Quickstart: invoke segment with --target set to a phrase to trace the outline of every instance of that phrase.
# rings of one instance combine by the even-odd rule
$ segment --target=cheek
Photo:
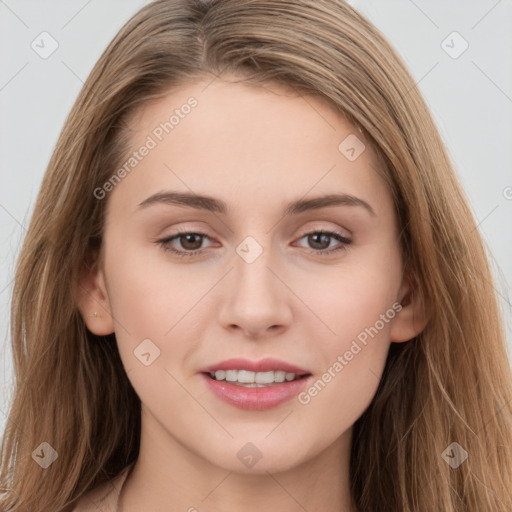
[[[338,307],[335,312],[331,306],[331,322],[336,332],[336,336],[324,335],[318,342],[318,352],[322,363],[312,383],[298,398],[300,404],[304,407],[303,418],[306,422],[316,417],[323,422],[323,438],[334,440],[339,434],[352,426],[368,407],[376,393],[385,364],[390,345],[389,331],[394,312],[390,307],[386,309],[383,305],[383,301],[367,295],[353,299],[359,304],[354,310],[351,300],[338,299]]]
[[[108,270],[112,312],[115,318],[115,332],[120,355],[127,375],[143,404],[150,405],[152,411],[167,411],[171,402],[173,407],[184,408],[191,405],[178,382],[182,380],[181,365],[186,366],[190,356],[197,348],[193,341],[194,337],[189,332],[184,343],[180,335],[190,318],[187,313],[197,301],[198,290],[188,284],[185,275],[156,263],[149,264],[142,254],[133,253],[115,261]]]
[[[178,320],[183,315],[185,307],[195,298],[194,287],[190,285],[190,276],[178,265],[173,265],[167,262],[163,250],[155,246],[144,248],[138,247],[134,244],[123,249],[121,244],[111,243],[112,251],[106,255],[108,264],[106,272],[109,277],[109,296],[113,314],[118,322],[123,324],[127,330],[141,336],[149,337],[151,333],[158,337],[163,336]]]
[[[163,264],[164,258],[156,259],[143,250],[118,250],[116,254],[123,254],[117,258],[112,250],[106,271],[108,279],[110,305],[115,324],[115,331],[120,353],[127,371],[136,371],[129,376],[134,377],[146,369],[144,362],[152,361],[151,367],[169,367],[169,361],[183,359],[185,350],[192,350],[192,344],[169,343],[180,327],[188,310],[197,302],[197,296],[200,290],[195,290],[184,272],[179,272],[168,265]],[[149,352],[151,356],[145,356],[146,360],[141,355]]]
[[[319,341],[317,347],[322,363],[317,380],[308,388],[300,401],[305,407],[321,415],[323,410],[348,420],[347,427],[361,415],[370,403],[377,389],[384,367],[390,344],[389,333],[396,312],[394,308],[400,282],[400,260],[396,254],[384,260],[373,253],[369,258],[362,257],[355,263],[338,268],[323,281],[316,281],[315,293],[310,293],[308,304],[314,304],[314,310],[323,323],[321,327],[323,334],[315,336]],[[340,426],[334,422],[333,432]]]
[[[359,257],[344,261],[338,266],[325,269],[321,272],[303,276],[296,286],[300,288],[300,296],[318,318],[322,321],[319,325],[322,332],[322,338],[327,341],[328,351],[337,350],[348,344],[366,329],[370,328],[392,307],[396,300],[400,283],[400,260],[395,254],[385,259],[377,257],[378,251],[369,251]],[[389,333],[390,323],[386,321],[384,325],[378,324],[383,338]]]

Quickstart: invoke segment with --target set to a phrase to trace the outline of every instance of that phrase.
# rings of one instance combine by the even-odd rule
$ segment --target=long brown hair
[[[113,335],[101,337],[89,333],[74,301],[73,286],[101,244],[106,200],[98,200],[93,192],[110,178],[127,150],[127,118],[141,104],[185,83],[229,72],[256,83],[282,83],[308,94],[320,96],[364,134],[384,166],[400,224],[404,259],[429,312],[429,323],[420,335],[406,343],[392,343],[381,381],[372,403],[354,426],[350,465],[351,490],[359,512],[384,512],[498,512],[512,509],[512,379],[503,329],[485,249],[446,150],[427,107],[404,63],[379,31],[356,10],[340,0],[156,0],[136,13],[109,44],[87,79],[64,126],[45,175],[16,269],[11,318],[15,376],[14,395],[2,444],[0,476],[5,493],[0,501],[1,511],[69,511],[83,493],[116,475],[138,457],[140,430],[140,401],[124,371]],[[34,462],[32,454],[45,441],[58,453],[57,461],[45,469]],[[468,457],[456,468],[447,461],[463,453]]]

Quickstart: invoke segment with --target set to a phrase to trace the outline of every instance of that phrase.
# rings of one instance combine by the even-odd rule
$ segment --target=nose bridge
[[[276,275],[278,269],[275,263],[276,259],[270,249],[271,237],[262,235],[248,236],[235,248],[236,253],[233,259],[234,270],[232,277],[232,285],[229,290],[229,296],[225,298],[221,321],[227,327],[236,325],[252,335],[266,331],[269,327],[281,326],[289,322],[291,315],[287,301],[287,289]]]
[[[273,256],[271,248],[271,240],[269,236],[257,235],[259,237],[251,236],[246,236],[236,248],[236,257],[234,258],[236,289],[239,293],[239,300],[246,300],[251,297],[258,300],[262,299],[266,302],[274,300],[279,292],[275,275],[270,269],[275,258]]]

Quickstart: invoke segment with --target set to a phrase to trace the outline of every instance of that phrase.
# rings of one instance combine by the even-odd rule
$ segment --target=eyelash
[[[170,247],[168,244],[173,240],[186,235],[198,235],[204,238],[211,238],[204,233],[193,231],[178,231],[169,237],[155,241],[164,249],[180,257],[188,257],[198,255],[204,252],[206,249],[201,249],[193,251],[180,251]],[[342,234],[336,231],[320,230],[322,229],[305,233],[299,240],[309,235],[317,234],[329,236],[342,243],[339,247],[332,249],[311,250],[309,254],[321,255],[337,253],[339,251],[347,250],[347,246],[353,242],[342,235]]]

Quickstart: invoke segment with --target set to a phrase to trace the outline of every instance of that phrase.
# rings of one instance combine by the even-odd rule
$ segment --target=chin
[[[306,454],[301,452],[305,445],[298,441],[295,446],[291,446],[283,447],[281,440],[276,437],[273,444],[269,439],[255,442],[247,441],[234,441],[234,454],[231,448],[218,455],[214,455],[213,460],[208,457],[211,462],[217,466],[227,471],[235,472],[240,474],[265,475],[268,473],[278,473],[290,470],[304,462]],[[250,436],[245,436],[245,439],[250,439]],[[254,439],[262,439],[255,436]],[[224,461],[219,464],[220,460]]]

